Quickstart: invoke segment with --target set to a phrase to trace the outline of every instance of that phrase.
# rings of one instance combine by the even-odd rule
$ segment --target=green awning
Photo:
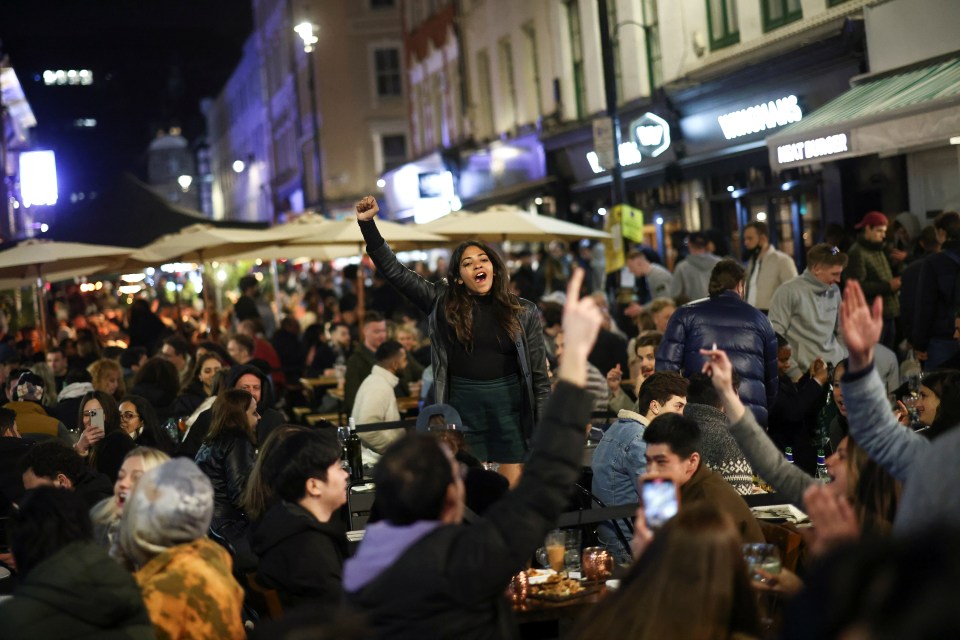
[[[882,152],[931,142],[942,138],[945,145],[950,135],[960,134],[960,119],[953,117],[960,102],[960,57],[954,57],[934,63],[884,75],[863,78],[848,91],[797,122],[766,139],[774,166],[796,166],[851,156]],[[913,118],[903,123],[902,131],[891,129],[892,121]],[[881,124],[887,131],[870,127]],[[936,112],[938,118],[923,118]]]

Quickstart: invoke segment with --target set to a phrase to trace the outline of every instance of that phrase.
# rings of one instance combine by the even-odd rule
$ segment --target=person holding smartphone
[[[82,428],[81,434],[74,448],[80,455],[85,457],[89,456],[90,465],[106,475],[113,481],[119,468],[113,469],[101,469],[97,457],[97,451],[100,443],[106,435],[120,429],[119,413],[117,403],[112,396],[103,391],[92,391],[85,394],[81,400],[78,421]]]
[[[642,478],[663,478],[675,484],[680,493],[680,511],[699,503],[710,503],[732,519],[744,543],[760,543],[765,542],[761,529],[743,499],[723,477],[702,463],[699,449],[700,429],[696,422],[680,414],[668,413],[653,420],[643,433],[643,439],[646,444],[646,475]]]

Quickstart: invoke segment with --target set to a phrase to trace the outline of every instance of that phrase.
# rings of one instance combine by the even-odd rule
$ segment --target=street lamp
[[[319,27],[315,24],[305,20],[295,26],[294,30],[303,41],[304,51],[307,55],[308,79],[308,88],[310,96],[312,113],[313,139],[313,148],[316,190],[316,207],[322,215],[325,208],[325,201],[321,155],[320,130],[317,101],[314,56],[310,55],[314,50],[318,39],[317,34]]]

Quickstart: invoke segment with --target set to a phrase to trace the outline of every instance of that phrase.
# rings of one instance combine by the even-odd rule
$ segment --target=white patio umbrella
[[[143,268],[170,262],[194,262],[201,263],[244,251],[249,251],[259,247],[265,247],[292,239],[296,235],[294,230],[287,229],[282,225],[266,229],[253,230],[243,229],[219,228],[204,224],[195,224],[187,227],[176,233],[163,236],[138,250],[129,264],[130,268]]]
[[[0,252],[0,287],[15,287],[36,286],[40,309],[41,334],[46,341],[46,324],[43,281],[51,282],[95,273],[123,260],[136,250],[131,248],[68,242],[30,239]]]
[[[475,239],[491,242],[503,242],[508,240],[516,242],[547,242],[552,240],[605,239],[611,237],[605,232],[543,215],[535,215],[517,207],[501,205],[496,205],[478,213],[458,212],[420,226],[424,230],[443,235],[453,240]],[[390,238],[384,233],[384,238]]]

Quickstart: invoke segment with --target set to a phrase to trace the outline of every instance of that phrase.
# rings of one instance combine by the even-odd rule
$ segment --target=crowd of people
[[[623,578],[619,589],[582,613],[568,636],[758,638],[766,634],[740,546],[765,539],[744,497],[767,489],[811,516],[806,562],[765,582],[789,599],[782,637],[953,637],[960,629],[941,604],[956,595],[960,465],[960,213],[941,213],[926,230],[908,215],[865,214],[852,245],[812,244],[798,273],[795,259],[774,248],[768,225],[754,221],[742,231],[743,256],[724,256],[711,233],[690,232],[680,261],[668,267],[650,246],[631,247],[622,273],[606,279],[587,246],[571,252],[558,245],[508,256],[482,241],[463,242],[435,267],[402,264],[376,226],[377,202],[370,196],[356,204],[369,261],[335,272],[290,272],[273,307],[264,297],[256,275],[243,277],[229,318],[200,327],[138,298],[126,311],[74,301],[53,337],[26,328],[0,338],[0,381],[6,400],[0,411],[0,558],[0,637],[240,638],[244,637],[511,638],[519,633],[504,591],[513,576],[526,567],[579,489],[599,505],[639,505],[634,519],[603,522],[587,534],[615,558]],[[350,548],[344,511],[352,474],[372,480],[376,498],[359,547]],[[319,414],[340,413],[359,425],[384,425],[362,433],[362,469],[351,469],[343,436],[328,420],[295,425],[298,405]],[[658,530],[648,526],[641,492],[643,478],[673,482],[679,513]],[[342,398],[312,396],[299,380],[315,375],[339,382]],[[419,400],[415,428],[405,428],[400,399]],[[586,439],[595,440],[589,470],[581,462]]]

